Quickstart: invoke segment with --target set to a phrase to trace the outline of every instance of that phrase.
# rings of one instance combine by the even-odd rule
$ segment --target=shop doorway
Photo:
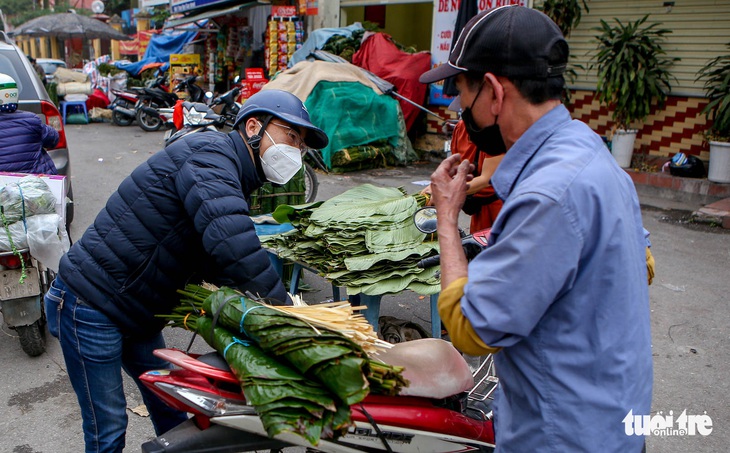
[[[417,51],[429,51],[431,47],[431,34],[433,23],[433,3],[414,3],[359,6],[342,6],[341,11],[341,26],[346,26],[354,23],[367,21],[376,23],[397,42],[407,47],[413,47]]]

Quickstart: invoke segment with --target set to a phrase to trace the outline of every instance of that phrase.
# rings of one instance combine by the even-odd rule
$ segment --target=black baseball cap
[[[543,79],[562,75],[566,70],[568,51],[568,45],[559,28],[548,16],[541,12],[527,7],[517,6],[503,6],[482,12],[472,18],[463,28],[451,53],[448,62],[426,72],[420,76],[419,81],[423,83],[430,83],[445,79],[467,71],[483,73],[491,72],[496,75],[517,79]],[[555,46],[564,46],[561,53],[566,60],[549,66],[548,57]]]

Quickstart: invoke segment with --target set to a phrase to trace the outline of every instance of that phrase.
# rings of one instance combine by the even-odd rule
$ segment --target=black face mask
[[[473,117],[472,110],[473,106],[481,92],[484,85],[483,81],[470,107],[466,108],[462,111],[461,118],[465,124],[467,133],[471,141],[477,146],[478,150],[485,153],[490,156],[498,156],[506,153],[506,148],[496,119],[493,125],[480,129],[475,122]]]
[[[481,151],[490,156],[496,156],[504,154],[507,150],[502,137],[499,126],[495,119],[495,124],[479,129],[475,122],[470,108],[466,108],[462,113],[461,117],[464,121],[467,133],[470,139],[477,147]]]

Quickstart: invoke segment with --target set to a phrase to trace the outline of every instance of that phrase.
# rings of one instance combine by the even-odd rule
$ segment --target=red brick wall
[[[709,160],[709,147],[704,141],[704,132],[707,128],[705,116],[700,113],[708,101],[706,99],[677,96],[670,96],[664,107],[648,117],[639,131],[634,151],[647,150],[649,156],[662,159],[669,158],[679,152],[695,155],[706,161]],[[585,122],[600,135],[609,135],[612,126],[611,113],[607,108],[600,105],[594,98],[594,92],[581,90],[572,93],[570,110],[573,117]],[[427,133],[441,133],[441,123],[429,114],[427,121]],[[445,118],[455,118],[456,114],[447,110],[446,106],[429,106],[429,109]]]
[[[637,136],[635,151],[648,148],[648,155],[659,157],[670,157],[679,152],[695,155],[706,161],[709,157],[709,148],[707,144],[703,143],[706,126],[706,117],[700,113],[707,103],[706,99],[670,96],[664,107],[648,117],[641,127]],[[570,109],[572,116],[585,122],[600,135],[608,135],[613,125],[610,112],[607,108],[600,105],[594,98],[594,91],[577,91],[572,94]]]

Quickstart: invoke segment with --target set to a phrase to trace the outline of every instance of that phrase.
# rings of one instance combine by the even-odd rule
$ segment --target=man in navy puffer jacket
[[[0,74],[0,171],[36,174],[57,174],[57,170],[51,158],[44,148],[52,148],[57,145],[59,138],[58,132],[52,127],[43,123],[36,114],[17,110],[18,104],[19,91],[15,80],[5,74]]]
[[[122,452],[127,420],[121,368],[136,380],[152,418],[156,433],[160,435],[185,420],[186,416],[168,407],[137,381],[139,375],[151,369],[165,368],[170,365],[152,355],[153,350],[165,346],[161,331],[164,321],[154,315],[170,313],[180,300],[176,291],[189,282],[207,281],[248,291],[280,304],[289,304],[290,300],[266,253],[261,247],[249,214],[248,197],[266,181],[284,184],[301,169],[301,151],[304,145],[319,149],[329,143],[326,134],[311,123],[302,102],[292,94],[277,90],[265,90],[249,98],[239,113],[233,132],[202,131],[182,137],[138,167],[123,181],[94,222],[61,260],[59,273],[45,297],[49,331],[60,339],[69,376],[80,403],[87,452]]]

